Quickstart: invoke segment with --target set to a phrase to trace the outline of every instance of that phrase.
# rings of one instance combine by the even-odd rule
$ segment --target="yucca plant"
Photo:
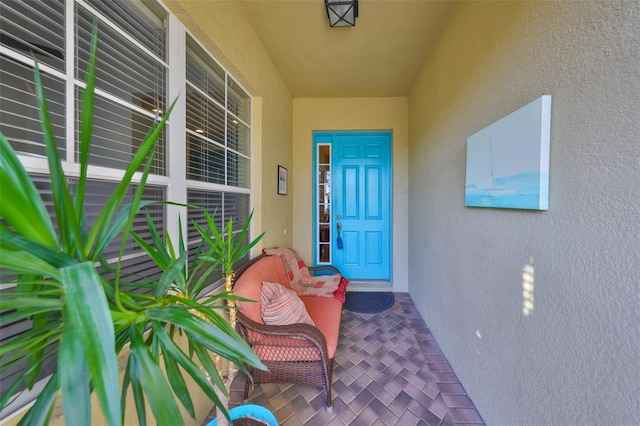
[[[170,291],[183,303],[195,310],[196,314],[208,321],[219,321],[219,318],[206,317],[199,309],[199,304],[192,302],[198,299],[207,284],[211,282],[210,276],[216,277],[221,268],[225,282],[224,293],[204,298],[200,303],[228,310],[229,323],[223,321],[217,326],[224,328],[229,326],[235,330],[235,300],[245,300],[233,296],[232,286],[234,277],[233,268],[236,263],[248,254],[251,249],[260,241],[264,233],[249,242],[245,242],[249,234],[253,211],[247,218],[238,234],[234,234],[233,217],[228,220],[224,229],[220,230],[209,212],[203,210],[206,220],[206,226],[200,226],[195,220],[193,225],[198,231],[201,237],[200,243],[193,256],[193,260],[187,269],[188,255],[181,232],[178,244],[178,253],[171,249],[172,245],[169,239],[166,244],[161,244],[161,237],[152,220],[151,216],[147,215],[147,222],[154,244],[149,244],[135,233],[134,237],[168,278],[156,291]],[[218,387],[216,403],[216,407],[222,407],[222,413],[229,409],[229,391],[238,367],[247,373],[246,365],[228,362],[226,368],[226,374],[223,374],[222,355],[217,353],[213,360],[213,365],[209,365],[207,360],[202,364],[213,367],[209,373]],[[202,349],[197,347],[197,343],[190,342],[191,352],[201,353]],[[220,426],[226,424],[223,419],[219,419]],[[196,206],[187,206],[191,208],[199,208]]]
[[[0,347],[0,368],[4,372],[17,362],[27,366],[9,387],[0,403],[2,409],[19,388],[34,386],[47,359],[53,356],[57,363],[57,369],[20,423],[27,425],[48,424],[58,393],[62,395],[65,419],[68,425],[87,425],[91,423],[91,394],[95,392],[106,421],[111,425],[123,424],[126,396],[130,390],[134,398],[139,424],[146,424],[145,401],[150,407],[153,415],[159,423],[183,424],[179,403],[195,418],[194,407],[183,374],[190,376],[226,416],[225,408],[216,395],[215,387],[224,388],[213,362],[214,353],[241,367],[247,364],[265,368],[240,336],[210,304],[195,300],[208,274],[189,275],[186,251],[180,237],[176,254],[171,241],[162,239],[152,226],[152,242],[133,236],[162,268],[161,278],[129,281],[121,269],[121,261],[109,266],[104,257],[105,248],[119,237],[121,257],[135,217],[148,204],[142,196],[159,136],[173,108],[173,104],[147,135],[118,184],[92,225],[87,227],[84,198],[91,140],[96,68],[97,32],[95,28],[81,112],[79,155],[80,173],[72,190],[60,162],[37,62],[35,69],[36,90],[49,166],[54,212],[52,221],[41,196],[4,135],[0,134],[0,274],[4,288],[0,302],[2,324],[25,320],[31,321],[31,329],[8,340]],[[218,267],[215,256],[198,257],[199,265],[192,265],[194,272]],[[129,349],[122,387],[119,380],[118,356],[125,348]],[[177,341],[179,334],[188,341],[189,351],[182,350]],[[138,292],[140,286],[155,288],[152,294]],[[134,173],[141,170],[141,180],[133,186]],[[115,273],[115,278],[106,278],[105,267]],[[133,194],[131,203],[123,203],[128,194]],[[219,298],[228,298],[225,292]]]
[[[243,243],[250,232],[250,224],[253,214],[253,210],[249,215],[237,237],[233,238],[233,218],[229,219],[225,229],[219,230],[214,220],[208,212],[204,212],[208,228],[204,228],[195,222],[194,225],[202,237],[202,243],[211,248],[209,253],[201,256],[202,261],[216,262],[221,264],[225,280],[224,288],[227,294],[232,297],[227,298],[226,303],[229,310],[229,322],[234,330],[236,325],[236,308],[233,293],[233,287],[235,276],[233,269],[236,263],[246,255],[263,237],[264,232],[247,244]],[[228,393],[231,384],[236,374],[238,366],[244,369],[242,365],[238,365],[230,362],[227,366],[226,380],[223,382]],[[222,394],[222,405],[229,409],[229,397]],[[216,357],[217,367],[221,370],[220,357]]]

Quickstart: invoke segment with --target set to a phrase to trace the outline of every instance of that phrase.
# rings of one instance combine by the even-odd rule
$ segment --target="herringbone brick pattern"
[[[274,412],[279,423],[284,426],[307,425],[355,425],[398,425],[402,426],[421,425],[443,425],[484,424],[482,419],[457,378],[407,293],[395,293],[396,300],[393,306],[385,312],[374,314],[355,313],[344,310],[339,343],[335,359],[333,381],[333,413],[325,412],[325,392],[312,387],[283,384],[270,384],[256,385],[248,402],[262,405]],[[245,376],[240,373],[232,385],[231,406],[242,403]]]

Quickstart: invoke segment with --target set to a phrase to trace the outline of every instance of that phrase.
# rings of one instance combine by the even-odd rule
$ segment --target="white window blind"
[[[143,20],[139,9],[140,5],[134,2],[91,2],[91,4],[76,4],[76,21],[77,57],[75,71],[78,81],[84,81],[90,52],[91,35],[94,20],[98,18],[99,38],[96,83],[97,92],[92,153],[90,159],[91,164],[122,169],[127,166],[153,121],[166,110],[166,86],[168,66],[165,62],[166,43],[163,16],[148,20],[146,26],[135,27],[137,23]],[[166,175],[166,140],[164,132],[160,139],[152,173]]]
[[[186,67],[187,71],[187,127],[186,131],[187,143],[187,171],[188,179],[235,187],[250,188],[249,166],[250,162],[250,112],[251,98],[199,45],[193,38],[187,37]]]
[[[250,194],[247,190],[250,186],[250,138],[251,98],[206,52],[193,38],[188,36],[186,42],[186,106],[187,178],[192,182],[188,182],[187,203],[202,207],[210,213],[219,229],[223,229],[230,218],[233,218],[233,234],[228,238],[235,238],[245,222],[250,212]],[[190,209],[188,213],[189,222],[195,222],[206,228],[207,224],[203,212],[199,210]],[[199,235],[195,229],[188,229],[189,250],[195,250],[200,241]]]
[[[64,0],[46,1],[0,1],[0,15],[1,41],[3,46],[20,54],[35,55],[41,63],[45,64],[62,73],[65,72],[65,5]]]
[[[233,218],[233,232],[235,236],[242,228],[250,213],[250,198],[249,194],[217,191],[209,191],[193,189],[189,189],[187,193],[188,203],[202,207],[205,210],[212,216],[217,227],[221,229],[225,227],[229,219]],[[208,226],[204,212],[200,209],[189,209],[188,214],[188,221],[197,223],[206,229]],[[200,242],[200,236],[197,230],[193,227],[188,229],[188,247],[190,251],[194,251],[198,246]],[[249,240],[248,235],[243,243],[248,244]]]
[[[0,125],[4,134],[18,153],[31,156],[44,156],[44,148],[35,93],[32,61],[34,56],[47,72],[43,72],[43,82],[47,90],[52,122],[61,154],[64,155],[65,115],[65,84],[64,80],[65,62],[65,6],[63,0],[42,2],[6,1],[0,3]]]

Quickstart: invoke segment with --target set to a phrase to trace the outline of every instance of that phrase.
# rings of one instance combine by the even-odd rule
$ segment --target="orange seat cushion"
[[[329,358],[333,358],[337,348],[343,304],[340,301],[330,297],[306,296],[301,297],[307,309],[308,314],[314,322],[316,327],[321,331],[325,338],[327,343],[327,349]]]

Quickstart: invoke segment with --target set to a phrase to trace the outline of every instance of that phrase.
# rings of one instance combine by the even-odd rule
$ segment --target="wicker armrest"
[[[238,311],[237,316],[237,321],[239,325],[239,332],[250,344],[255,343],[262,345],[269,345],[268,341],[270,337],[291,337],[299,340],[302,345],[305,341],[311,344],[319,350],[324,361],[329,361],[327,346],[325,338],[318,328],[310,324],[301,323],[286,325],[270,325],[258,323],[250,319]],[[250,334],[257,333],[265,337],[266,340],[255,341]]]
[[[342,275],[340,271],[336,267],[329,265],[326,265],[322,266],[318,266],[308,267],[309,273],[314,276],[319,275],[332,275],[337,274]]]

